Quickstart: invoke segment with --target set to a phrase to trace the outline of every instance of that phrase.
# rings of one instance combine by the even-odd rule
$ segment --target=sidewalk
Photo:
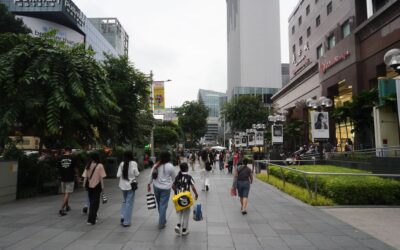
[[[176,216],[172,203],[168,209],[167,227],[160,231],[157,227],[158,215],[156,211],[148,211],[145,202],[146,186],[149,170],[141,173],[135,199],[132,226],[126,229],[119,225],[119,214],[121,194],[116,180],[106,180],[106,192],[109,197],[109,202],[99,208],[99,223],[94,226],[86,226],[86,218],[81,211],[85,198],[85,192],[80,190],[72,195],[71,211],[67,216],[61,217],[57,214],[62,196],[52,196],[19,201],[5,205],[0,205],[0,249],[132,249],[136,250],[147,249],[210,249],[297,249],[394,249],[384,243],[328,214],[321,210],[304,204],[268,185],[256,180],[251,188],[247,215],[243,216],[240,212],[239,200],[230,196],[229,189],[232,183],[232,176],[217,171],[212,175],[210,191],[206,193],[201,191],[198,171],[193,174],[200,194],[199,200],[202,204],[204,220],[200,222],[190,221],[190,234],[184,237],[177,236],[174,231]]]

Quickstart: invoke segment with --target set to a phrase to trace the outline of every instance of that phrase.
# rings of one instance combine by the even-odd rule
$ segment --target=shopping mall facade
[[[118,21],[114,17],[111,23],[109,18],[100,19],[96,18],[92,20],[86,17],[84,13],[80,10],[76,4],[70,0],[0,0],[0,3],[5,4],[8,8],[10,12],[14,14],[18,18],[22,19],[25,25],[32,30],[32,36],[38,36],[52,29],[57,29],[56,39],[61,40],[71,45],[79,43],[84,43],[96,52],[95,57],[98,60],[104,60],[104,52],[115,56],[122,55],[127,55],[128,51],[128,45],[129,37]]]
[[[352,100],[353,96],[372,89],[382,87],[381,82],[385,79],[397,77],[397,73],[384,63],[384,55],[389,49],[400,48],[400,0],[375,1],[371,0],[360,1],[356,0],[345,1],[333,0],[301,0],[289,18],[290,74],[290,82],[271,98],[280,111],[286,110],[291,115],[298,119],[309,121],[309,111],[305,105],[305,99],[326,96],[333,100],[334,107],[339,107]],[[355,140],[354,128],[351,121],[347,120],[337,124],[330,120],[331,127],[336,128],[330,130],[330,140],[339,147],[343,147],[347,139]],[[399,145],[398,126],[394,126],[391,130],[393,136],[385,139],[386,145]],[[361,147],[377,147],[384,146],[381,141],[376,141],[374,145],[361,145]],[[311,136],[305,135],[305,141]]]

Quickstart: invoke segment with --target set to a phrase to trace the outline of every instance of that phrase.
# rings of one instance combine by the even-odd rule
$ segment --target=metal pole
[[[151,159],[153,162],[154,164],[155,160],[154,145],[154,125],[153,123],[151,130],[150,141],[151,155]],[[154,119],[154,108],[153,91],[153,73],[154,72],[150,71],[150,77],[151,83],[150,85],[151,89],[150,93],[151,93],[150,99],[150,103],[151,107],[150,108]]]

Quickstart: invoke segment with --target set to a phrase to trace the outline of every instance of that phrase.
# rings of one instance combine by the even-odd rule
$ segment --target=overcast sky
[[[95,0],[74,0],[78,7],[89,17],[117,17],[130,37],[129,56],[137,68],[146,73],[153,71],[155,80],[164,80],[171,79],[172,81],[166,83],[166,107],[180,106],[185,100],[196,100],[199,88],[222,92],[226,92],[227,84],[227,62],[226,0]],[[288,31],[287,27],[288,17],[299,0],[280,0],[281,28],[281,46],[282,62],[288,62]]]

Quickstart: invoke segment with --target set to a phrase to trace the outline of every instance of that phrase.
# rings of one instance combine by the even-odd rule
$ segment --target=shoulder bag
[[[87,190],[89,190],[89,182],[93,175],[98,164],[99,163],[97,163],[94,168],[89,178],[86,179],[85,188]]]

